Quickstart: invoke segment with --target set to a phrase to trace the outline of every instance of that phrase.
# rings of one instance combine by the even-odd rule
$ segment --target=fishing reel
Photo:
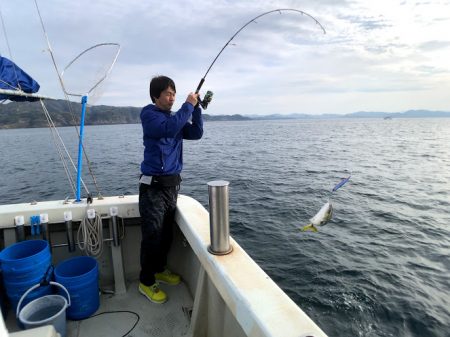
[[[212,100],[213,94],[213,92],[208,90],[205,95],[202,101],[199,96],[198,101],[202,108],[206,110],[209,104]]]

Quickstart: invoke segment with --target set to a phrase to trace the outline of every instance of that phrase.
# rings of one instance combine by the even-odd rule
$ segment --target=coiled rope
[[[90,209],[86,208],[86,215],[80,224],[77,234],[78,243],[78,247],[83,251],[89,256],[95,257],[100,256],[103,250],[103,226],[102,219],[96,211],[94,217],[90,218],[88,214]]]

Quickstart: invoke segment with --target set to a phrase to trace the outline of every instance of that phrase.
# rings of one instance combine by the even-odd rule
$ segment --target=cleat
[[[165,292],[160,289],[158,283],[156,283],[150,286],[146,286],[140,282],[139,287],[139,292],[149,299],[151,302],[159,304],[165,303],[167,300],[167,296]]]
[[[167,269],[166,268],[163,272],[155,274],[155,279],[160,282],[163,283],[171,285],[176,285],[180,283],[180,276],[174,273]]]

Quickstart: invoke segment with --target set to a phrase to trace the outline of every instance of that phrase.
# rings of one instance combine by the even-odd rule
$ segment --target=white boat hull
[[[210,243],[209,213],[199,202],[185,195],[180,195],[177,208],[174,240],[169,257],[169,267],[180,274],[188,293],[192,296],[192,307],[189,313],[187,335],[220,337],[225,336],[269,336],[292,337],[307,336],[322,337],[326,335],[273,281],[247,254],[233,238],[229,238],[234,251],[226,255],[213,255],[206,250]],[[100,287],[114,292],[116,296],[127,296],[137,284],[139,269],[140,228],[139,224],[138,195],[118,197],[109,197],[99,200],[95,199],[91,206],[99,213],[106,223],[109,216],[111,207],[117,207],[119,217],[124,219],[126,234],[119,246],[115,246],[109,240],[102,254],[98,259],[100,268]],[[61,201],[42,202],[34,204],[21,204],[0,206],[0,228],[3,232],[4,247],[16,242],[15,216],[24,216],[26,228],[31,216],[48,213],[51,243],[54,247],[52,253],[54,263],[69,257],[83,254],[78,249],[71,254],[65,247],[64,211],[72,211],[74,224],[84,218],[87,206],[86,202],[75,203],[71,200],[65,203]],[[101,336],[101,328],[97,327],[91,336]],[[142,330],[136,330],[132,334],[137,337]],[[105,229],[105,237],[109,237],[109,232]],[[148,302],[149,308],[156,306]]]

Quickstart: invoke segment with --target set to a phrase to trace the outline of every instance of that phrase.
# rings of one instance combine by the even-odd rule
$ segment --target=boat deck
[[[99,286],[102,291],[100,307],[96,314],[105,313],[82,321],[67,321],[67,337],[148,336],[275,337],[296,337],[303,336],[326,337],[325,333],[294,303],[237,243],[230,236],[230,244],[234,250],[228,255],[213,255],[207,250],[211,242],[209,213],[197,200],[180,194],[177,206],[174,228],[174,238],[167,262],[168,268],[181,276],[183,280],[182,284],[175,286],[161,285],[162,289],[168,293],[169,301],[162,305],[153,303],[138,292],[139,257],[141,231],[139,223],[138,196],[110,197],[95,201],[95,211],[102,216],[106,232],[105,249],[97,259],[99,267]],[[76,222],[85,217],[87,205],[55,201],[37,203],[36,205],[24,204],[0,206],[0,230],[3,234],[3,245],[7,247],[17,241],[15,217],[19,215],[27,219],[35,215],[45,213],[52,220],[48,237],[54,244],[52,259],[54,265],[82,252],[70,252],[66,249],[56,248],[66,240],[67,231],[65,226],[64,213],[70,210]],[[111,207],[117,207],[122,220],[123,233],[117,246],[112,239],[113,219],[108,216]],[[45,333],[52,328],[44,329],[40,332],[27,330],[11,335],[17,337],[55,337]],[[6,326],[9,332],[19,331],[14,312],[9,312]],[[115,289],[117,295],[109,294],[107,289]],[[138,317],[140,321],[134,326]]]
[[[186,286],[183,282],[176,286],[161,284],[161,288],[168,294],[169,300],[163,304],[154,304],[138,292],[138,281],[127,284],[127,293],[120,295],[102,293],[100,300],[100,307],[94,315],[87,319],[79,321],[67,321],[67,337],[89,336],[104,337],[129,335],[134,337],[147,336],[163,337],[182,336],[189,336],[190,320],[193,304],[193,300]],[[17,326],[14,313],[9,312],[6,323],[9,332],[21,331]]]

